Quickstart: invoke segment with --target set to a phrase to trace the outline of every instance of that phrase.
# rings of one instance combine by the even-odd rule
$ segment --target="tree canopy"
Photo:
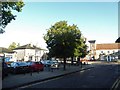
[[[78,57],[82,57],[86,55],[87,44],[86,46],[85,43],[85,38],[83,38],[82,34],[78,27],[76,26],[78,25],[69,25],[68,26],[67,21],[59,21],[61,22],[57,22],[53,25],[47,30],[47,34],[45,34],[44,39],[46,41],[47,47],[49,51],[49,54],[47,54],[51,57],[66,58],[75,56]]]
[[[80,43],[77,43],[77,47],[75,49],[74,55],[75,57],[79,57],[84,58],[88,53],[87,49],[88,47],[86,44],[86,38],[82,37],[81,36]]]
[[[23,5],[24,7],[24,2],[23,4],[22,0],[14,0],[14,2],[10,2],[13,0],[6,0],[6,2],[3,1],[1,2],[0,3],[1,10],[0,15],[0,22],[1,20],[0,25],[0,33],[4,33],[5,32],[4,29],[8,24],[9,23],[13,20],[15,20],[16,15],[13,15],[12,11],[13,13],[13,9],[14,10],[18,12],[21,12],[22,10]]]
[[[12,50],[20,46],[20,43],[16,44],[18,43],[13,42],[9,45],[8,49],[11,50]]]

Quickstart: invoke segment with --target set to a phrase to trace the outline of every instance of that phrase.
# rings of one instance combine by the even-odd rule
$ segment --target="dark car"
[[[4,62],[2,62],[2,79],[4,79],[7,75],[8,77],[8,67],[6,63]]]
[[[9,71],[14,74],[23,73],[25,73],[29,71],[29,68],[26,62],[15,62],[11,63],[9,67]]]
[[[34,71],[32,72],[37,71],[43,71],[44,69],[44,64],[43,64],[40,62],[27,62],[28,67],[29,65],[29,70]]]

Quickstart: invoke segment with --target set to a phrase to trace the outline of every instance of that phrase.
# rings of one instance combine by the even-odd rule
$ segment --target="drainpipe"
[[[35,48],[35,62],[36,60],[36,46]]]

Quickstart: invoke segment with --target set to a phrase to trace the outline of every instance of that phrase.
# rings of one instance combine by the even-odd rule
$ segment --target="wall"
[[[4,53],[6,58],[7,58],[11,59],[8,61],[15,61],[15,63],[17,59],[16,54],[18,53]]]
[[[22,49],[18,50],[13,50],[17,52],[16,56],[17,58],[17,60],[21,60],[25,58],[24,57],[25,51]]]
[[[102,52],[106,55],[112,54],[114,52],[118,52],[118,49],[114,49],[110,50],[96,50],[96,59],[102,58],[100,59],[103,60],[106,59],[102,56],[104,56],[103,54],[100,58],[99,55],[102,54]],[[105,59],[103,59],[103,58],[104,58]]]
[[[33,61],[37,60],[35,61],[40,61],[41,58],[45,52],[44,50],[34,49],[22,49],[18,50],[13,50],[17,52],[17,60],[21,60],[24,59],[24,61],[28,61],[29,60]],[[30,57],[31,57],[31,58],[30,59]]]

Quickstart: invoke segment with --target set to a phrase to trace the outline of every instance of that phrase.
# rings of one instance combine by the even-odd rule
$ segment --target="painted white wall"
[[[96,50],[96,59],[98,59],[100,54],[101,54],[101,52],[105,53],[105,55],[108,55],[113,53],[114,52],[118,52],[118,49],[111,49],[113,50],[109,49],[111,50]],[[103,57],[100,58],[103,59]]]
[[[25,58],[24,57],[25,51],[22,49],[18,49],[20,50],[13,50],[17,52],[16,56],[17,58],[17,60],[21,60]]]
[[[3,53],[6,55],[4,56],[10,58],[9,62],[10,61],[16,61],[17,60],[16,53]]]
[[[28,61],[30,56],[32,56],[32,61],[35,61],[35,55],[36,57],[36,61],[40,61],[41,58],[45,52],[44,50],[34,49],[21,49],[17,50],[13,50],[17,52],[17,60],[22,60],[24,57],[24,61]]]

